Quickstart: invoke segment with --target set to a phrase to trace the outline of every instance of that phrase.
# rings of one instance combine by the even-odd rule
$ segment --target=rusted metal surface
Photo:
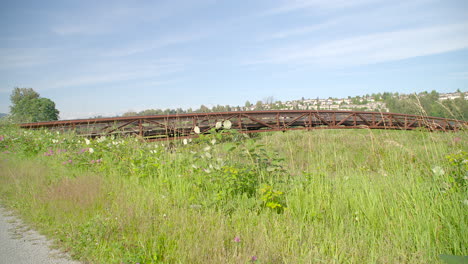
[[[358,129],[356,128],[411,130],[421,128],[433,131],[455,131],[468,128],[468,121],[422,116],[391,113],[346,111],[316,111],[279,110],[277,111],[249,111],[206,113],[198,113],[167,115],[141,116],[89,119],[69,120],[20,124],[22,128],[32,129],[45,128],[61,131],[74,131],[79,134],[90,137],[95,137],[118,134],[123,135],[138,135],[149,140],[161,140],[192,137],[197,136],[194,130],[197,126],[201,133],[207,133],[212,129],[216,129],[216,123],[230,120],[232,127],[242,133],[295,130],[328,129]]]

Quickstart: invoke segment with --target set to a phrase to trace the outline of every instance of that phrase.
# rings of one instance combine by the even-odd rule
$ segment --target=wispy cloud
[[[330,27],[334,25],[336,25],[342,21],[342,19],[338,19],[334,20],[331,20],[326,22],[313,25],[309,26],[300,27],[273,33],[262,37],[258,40],[263,41],[277,39],[282,39],[297,36],[299,36],[311,33],[315,31],[322,30]]]
[[[452,79],[457,79],[468,80],[468,71],[464,72],[454,72],[450,74],[450,77],[454,78]]]
[[[100,55],[107,57],[119,57],[128,56],[149,51],[173,45],[176,45],[198,40],[202,38],[209,33],[203,32],[198,32],[194,33],[190,32],[188,33],[181,33],[174,35],[164,37],[157,39],[147,41],[143,41],[137,42],[122,46],[118,48],[107,50]]]
[[[354,7],[379,2],[382,0],[329,0],[325,1],[321,0],[295,0],[293,1],[283,1],[283,4],[273,8],[267,10],[261,13],[261,15],[275,15],[297,11],[302,10],[311,9],[320,10],[341,9]]]
[[[318,44],[304,42],[305,43],[273,49],[262,57],[256,60],[249,60],[247,64],[262,64],[267,63],[290,64],[304,64],[333,67],[370,64],[404,59],[440,53],[468,48],[468,23],[457,24],[388,32],[367,35],[325,42]]]
[[[151,64],[147,63],[137,66],[134,65],[130,66],[119,65],[122,67],[116,67],[116,64],[111,65],[110,63],[108,67],[102,67],[102,65],[96,68],[87,71],[81,74],[74,74],[69,77],[62,77],[55,79],[50,79],[42,85],[37,85],[46,89],[54,89],[59,88],[63,89],[81,86],[92,86],[133,80],[144,81],[158,79],[152,82],[162,82],[166,80],[159,80],[163,76],[182,71],[184,67],[183,64],[174,62],[175,63],[163,63],[159,64],[157,63]]]
[[[429,18],[431,13],[423,12],[419,12],[423,7],[433,0],[415,0],[410,2],[393,2],[390,4],[383,3],[378,5],[374,5],[370,8],[359,9],[353,12],[340,13],[325,17],[322,21],[318,20],[313,24],[288,28],[262,36],[258,39],[261,41],[307,36],[320,30],[320,34],[327,31],[332,32],[353,32],[365,30],[382,29],[389,27],[406,27],[412,24],[420,24],[430,22]]]
[[[116,4],[111,6],[107,5],[101,5],[97,4],[92,6],[93,8],[81,10],[68,10],[65,12],[57,14],[57,23],[51,26],[51,31],[58,35],[64,36],[77,35],[95,35],[113,33],[121,31],[124,27],[132,26],[141,22],[146,21],[151,18],[152,21],[156,21],[167,16],[169,12],[163,12],[168,9],[166,6],[161,4],[158,9],[142,6],[135,6]]]
[[[43,48],[26,49],[16,48],[0,48],[0,69],[22,68],[29,67],[44,65],[49,63],[55,60],[55,56],[52,54],[51,49]]]

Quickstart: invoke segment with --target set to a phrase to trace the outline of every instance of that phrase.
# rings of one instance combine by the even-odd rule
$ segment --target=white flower
[[[232,126],[232,124],[230,120],[225,120],[223,123],[223,127],[226,129],[230,129]]]
[[[208,151],[212,148],[210,146],[206,146],[203,150],[206,151]]]
[[[90,140],[86,138],[85,137],[85,141],[86,145],[89,145],[90,144]]]
[[[52,143],[56,144],[57,142],[58,144],[58,140],[54,139],[52,139]]]
[[[94,149],[92,148],[90,148],[88,149],[89,153],[93,153],[94,151]]]
[[[200,134],[200,132],[201,132],[199,127],[197,126],[194,127],[194,131],[196,134]]]
[[[212,139],[214,140],[211,140],[211,144],[214,145],[215,145],[216,141],[216,139]]]
[[[101,136],[101,137],[97,139],[97,143],[98,142],[100,143],[106,140],[106,137],[105,136]]]
[[[183,139],[183,144],[186,145],[188,144],[188,140],[187,139]]]
[[[435,175],[440,176],[444,175],[445,173],[445,171],[439,166],[437,166],[432,169],[432,170]]]
[[[216,129],[220,129],[222,126],[222,122],[216,122],[216,126],[215,124]]]

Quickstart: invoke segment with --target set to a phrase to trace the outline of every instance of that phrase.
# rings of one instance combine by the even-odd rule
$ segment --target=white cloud
[[[270,50],[267,54],[255,60],[250,60],[245,64],[260,64],[267,63],[290,64],[309,64],[313,65],[335,67],[370,64],[405,59],[419,56],[423,56],[468,48],[468,23],[457,24],[379,33],[319,43],[303,43]]]
[[[124,47],[107,50],[100,55],[107,57],[119,57],[128,56],[161,48],[168,46],[186,43],[200,39],[207,35],[207,33],[198,32],[196,33],[188,33],[169,36],[163,37],[159,39],[147,41],[143,42],[133,43]]]
[[[335,20],[322,23],[309,26],[301,27],[293,29],[273,33],[267,36],[261,37],[260,40],[261,41],[276,39],[281,39],[296,36],[307,34],[316,31],[328,28],[331,26],[338,24],[340,20]]]
[[[455,79],[459,79],[468,80],[468,71],[466,72],[455,72],[450,74],[450,78],[451,77]]]
[[[333,9],[341,9],[354,7],[383,1],[381,0],[329,0],[325,1],[321,0],[296,0],[292,1],[288,0],[289,1],[284,1],[282,5],[270,9],[260,14],[263,15],[275,15],[297,11],[299,10],[310,9],[328,10]]]
[[[163,63],[159,64],[157,63],[151,64],[147,63],[136,66],[134,65],[128,66],[112,64],[107,65],[110,67],[104,67],[101,65],[84,73],[80,74],[73,74],[73,76],[66,78],[49,79],[44,84],[38,84],[39,87],[44,87],[44,89],[69,88],[80,86],[89,86],[101,84],[125,81],[134,80],[144,80],[149,79],[153,80],[156,78],[166,75],[182,71],[184,67],[182,64],[174,62],[172,63]]]
[[[32,49],[8,48],[2,48],[0,51],[0,69],[21,68],[26,67],[30,67],[42,65],[52,62],[55,58],[52,54],[51,50],[49,49],[36,48]]]
[[[325,32],[325,30],[332,32],[340,31],[343,32],[358,32],[363,30],[382,29],[386,28],[405,27],[409,24],[419,24],[433,22],[432,20],[427,20],[435,13],[427,12],[422,12],[424,6],[429,4],[432,0],[416,0],[408,2],[401,2],[381,3],[377,5],[373,5],[370,9],[366,8],[350,12],[336,14],[331,16],[327,16],[326,20],[309,25],[286,29],[272,33],[267,34],[258,40],[265,41],[275,39],[283,39],[293,37],[300,37],[310,35],[317,31]]]

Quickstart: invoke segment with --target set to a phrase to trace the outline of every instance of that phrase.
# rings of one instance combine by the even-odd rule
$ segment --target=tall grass
[[[171,149],[158,143],[145,143],[133,138],[119,139],[106,138],[87,142],[77,136],[3,128],[0,144],[0,196],[3,203],[15,210],[30,223],[57,241],[57,245],[71,252],[75,258],[92,263],[438,263],[440,254],[467,255],[468,235],[467,221],[468,197],[466,186],[468,133],[432,133],[417,131],[323,130],[265,134],[250,139],[238,134],[208,136],[185,145],[179,141]]]

